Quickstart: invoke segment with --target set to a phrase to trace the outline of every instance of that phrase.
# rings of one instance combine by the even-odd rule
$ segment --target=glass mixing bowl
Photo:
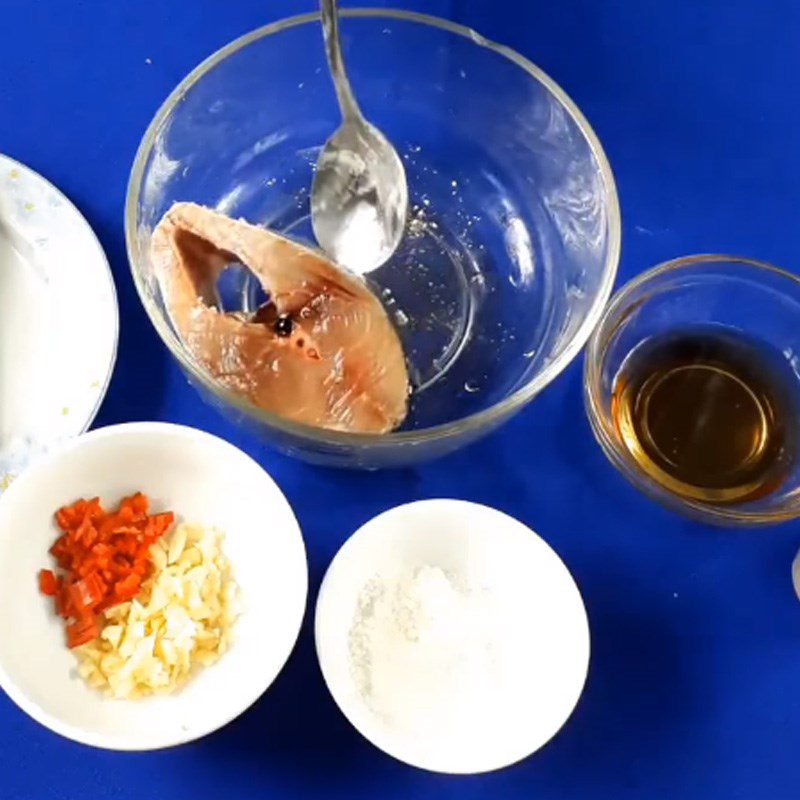
[[[611,291],[619,256],[621,218],[612,174],[598,140],[576,106],[550,78],[522,56],[449,21],[404,12],[357,10],[344,12],[341,26],[346,64],[362,111],[393,141],[406,167],[411,205],[404,242],[390,261],[367,277],[395,323],[405,349],[414,389],[408,418],[400,430],[382,436],[341,433],[299,425],[260,410],[211,379],[182,344],[170,320],[148,255],[152,229],[174,201],[191,200],[313,243],[309,214],[309,191],[318,150],[340,121],[325,61],[318,15],[303,15],[266,26],[231,43],[195,69],[167,99],[146,132],[132,170],[126,208],[127,247],[137,290],[156,329],[191,380],[205,397],[281,449],[314,462],[371,468],[407,464],[449,452],[490,431],[531,399],[564,369],[587,339]],[[248,270],[231,268],[220,287],[225,310],[253,311],[265,298]]]

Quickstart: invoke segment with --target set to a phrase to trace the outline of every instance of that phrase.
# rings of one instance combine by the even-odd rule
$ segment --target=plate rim
[[[110,290],[111,303],[113,311],[113,322],[111,354],[102,380],[97,388],[97,394],[91,410],[85,419],[77,426],[75,431],[67,434],[62,438],[48,441],[43,444],[48,448],[61,442],[73,440],[87,432],[95,420],[106,397],[115,369],[118,357],[120,325],[119,298],[113,274],[108,257],[100,240],[87,218],[73,201],[51,181],[29,166],[0,151],[0,170],[7,165],[10,171],[16,170],[39,182],[47,189],[53,192],[66,206],[74,211],[98,255],[103,268],[102,272]],[[20,476],[33,462],[27,455],[15,479]]]

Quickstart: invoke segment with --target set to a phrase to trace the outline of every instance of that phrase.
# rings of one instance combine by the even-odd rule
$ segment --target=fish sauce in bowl
[[[710,325],[664,334],[642,343],[627,357],[616,379],[612,404],[614,419],[622,440],[642,470],[667,489],[682,496],[713,503],[738,503],[759,499],[779,487],[796,462],[800,423],[799,384],[787,361],[765,344],[746,335]]]
[[[611,462],[635,486],[663,505],[709,524],[747,527],[774,524],[800,515],[800,278],[774,265],[734,255],[700,253],[659,264],[628,282],[612,298],[589,342],[584,365],[584,399],[593,434]]]

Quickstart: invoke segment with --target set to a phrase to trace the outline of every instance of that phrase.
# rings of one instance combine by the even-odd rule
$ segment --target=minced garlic
[[[101,636],[76,650],[79,661],[78,673],[91,685],[116,698],[129,699],[156,693],[171,693],[187,680],[196,665],[206,666],[215,662],[229,645],[231,628],[238,613],[237,587],[230,574],[230,565],[220,549],[222,535],[218,531],[188,524],[182,524],[152,546],[153,573],[143,584],[141,594],[131,602],[121,604],[105,611]]]

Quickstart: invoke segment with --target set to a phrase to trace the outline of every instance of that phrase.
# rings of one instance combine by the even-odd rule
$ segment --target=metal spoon
[[[363,117],[353,94],[344,68],[339,37],[337,0],[321,0],[321,13],[326,53],[342,117],[342,124],[326,143],[318,159],[311,195],[312,226],[318,243],[337,262],[360,274],[370,271],[387,261],[397,248],[403,233],[408,203],[408,191],[404,169],[398,154],[383,134]]]

